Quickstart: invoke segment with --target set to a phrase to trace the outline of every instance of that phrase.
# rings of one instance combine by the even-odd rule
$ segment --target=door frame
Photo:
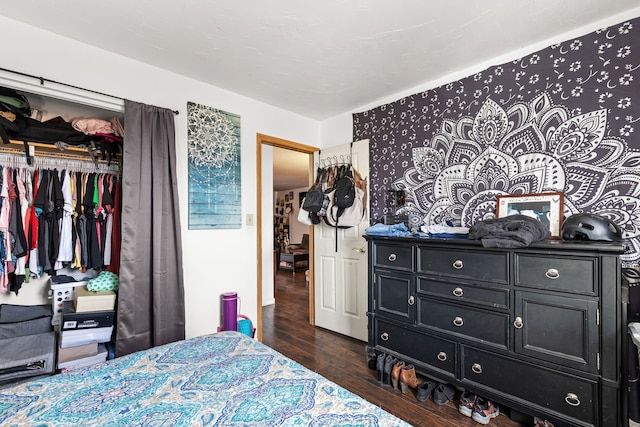
[[[256,133],[256,156],[257,214],[256,226],[257,238],[257,337],[258,341],[262,341],[262,284],[263,280],[262,271],[263,266],[262,257],[262,231],[263,227],[262,210],[262,172],[263,168],[262,157],[262,150],[263,146],[269,146],[297,151],[309,155],[309,186],[313,185],[313,155],[319,148],[302,144],[263,134]],[[310,227],[309,238],[309,322],[313,326],[315,317],[314,308],[314,227]]]

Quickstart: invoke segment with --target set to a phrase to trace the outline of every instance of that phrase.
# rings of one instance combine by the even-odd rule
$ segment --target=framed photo
[[[549,229],[551,234],[551,238],[556,239],[561,238],[561,229],[563,213],[563,192],[551,192],[546,193],[519,195],[503,195],[497,197],[496,206],[496,216],[500,218],[516,214],[520,214],[534,218],[546,225]]]

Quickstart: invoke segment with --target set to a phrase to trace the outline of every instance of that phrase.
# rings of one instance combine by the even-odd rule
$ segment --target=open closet
[[[71,273],[85,276],[89,269],[89,277],[104,269],[118,273],[119,265],[120,171],[122,159],[123,122],[124,114],[122,102],[117,112],[113,105],[109,109],[79,103],[49,95],[17,89],[16,93],[25,97],[29,105],[29,115],[13,118],[13,127],[5,125],[7,137],[0,146],[0,196],[2,203],[0,220],[0,302],[30,305],[48,303],[49,293],[45,282],[48,277]],[[0,103],[4,122],[17,112]],[[14,81],[10,81],[13,87],[21,87]],[[4,93],[9,93],[14,88],[8,88]],[[40,89],[31,85],[30,89]]]
[[[102,111],[0,85],[0,241],[0,349],[0,383],[92,365],[115,355],[114,327],[121,244],[121,179],[122,145],[124,133],[122,112]],[[95,286],[109,277],[112,289],[99,289]],[[106,299],[106,305],[95,305]]]
[[[26,184],[31,191],[10,192],[8,200],[26,200],[25,206],[34,208],[37,220],[29,223],[44,227],[46,254],[38,254],[33,273],[25,260],[24,282],[16,292],[0,293],[0,304],[22,307],[57,303],[67,299],[69,290],[53,293],[54,279],[69,274],[72,281],[87,282],[73,301],[76,315],[80,305],[84,310],[107,311],[110,307],[113,334],[100,334],[101,343],[113,337],[114,346],[109,354],[116,357],[185,338],[185,325],[181,230],[177,191],[175,135],[175,110],[141,103],[16,71],[0,69],[0,85],[26,95],[31,110],[21,118],[37,128],[46,122],[74,136],[46,138],[34,137],[19,138],[21,132],[9,133],[0,146],[0,155],[12,156],[1,166],[7,177]],[[96,286],[117,285],[117,310],[114,298],[104,298],[112,305],[87,303],[87,292],[92,279],[97,279]],[[71,217],[72,252],[66,256],[72,261],[59,259],[63,220]],[[117,282],[100,279],[103,275],[109,279],[110,270],[120,270]],[[9,251],[12,256],[4,260],[10,266],[20,258]],[[113,124],[113,133],[101,126]],[[99,275],[92,278],[85,275],[91,271]],[[3,123],[6,129],[13,130],[11,124]],[[51,222],[45,221],[52,208]],[[60,342],[66,343],[63,330]],[[1,213],[9,204],[2,203]],[[103,326],[100,319],[93,323]],[[5,233],[0,222],[0,233]],[[16,244],[12,235],[10,244]]]

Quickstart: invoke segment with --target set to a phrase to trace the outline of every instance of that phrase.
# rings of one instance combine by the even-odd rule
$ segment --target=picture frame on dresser
[[[503,195],[497,196],[496,203],[496,218],[502,218],[510,215],[519,214],[534,218],[546,225],[549,229],[551,234],[550,239],[561,239],[561,229],[563,217],[563,210],[564,194],[561,192],[545,192],[547,193],[507,195]]]

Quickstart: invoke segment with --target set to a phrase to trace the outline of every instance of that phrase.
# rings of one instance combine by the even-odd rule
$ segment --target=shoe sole
[[[473,413],[473,410],[470,408],[464,406],[460,406],[459,408],[459,412],[463,415],[467,417],[472,417]]]
[[[496,411],[486,416],[483,416],[476,412],[475,411],[472,415],[472,419],[477,422],[481,424],[485,425],[489,423],[491,419],[497,417],[499,414],[499,410],[500,409],[496,408]]]

